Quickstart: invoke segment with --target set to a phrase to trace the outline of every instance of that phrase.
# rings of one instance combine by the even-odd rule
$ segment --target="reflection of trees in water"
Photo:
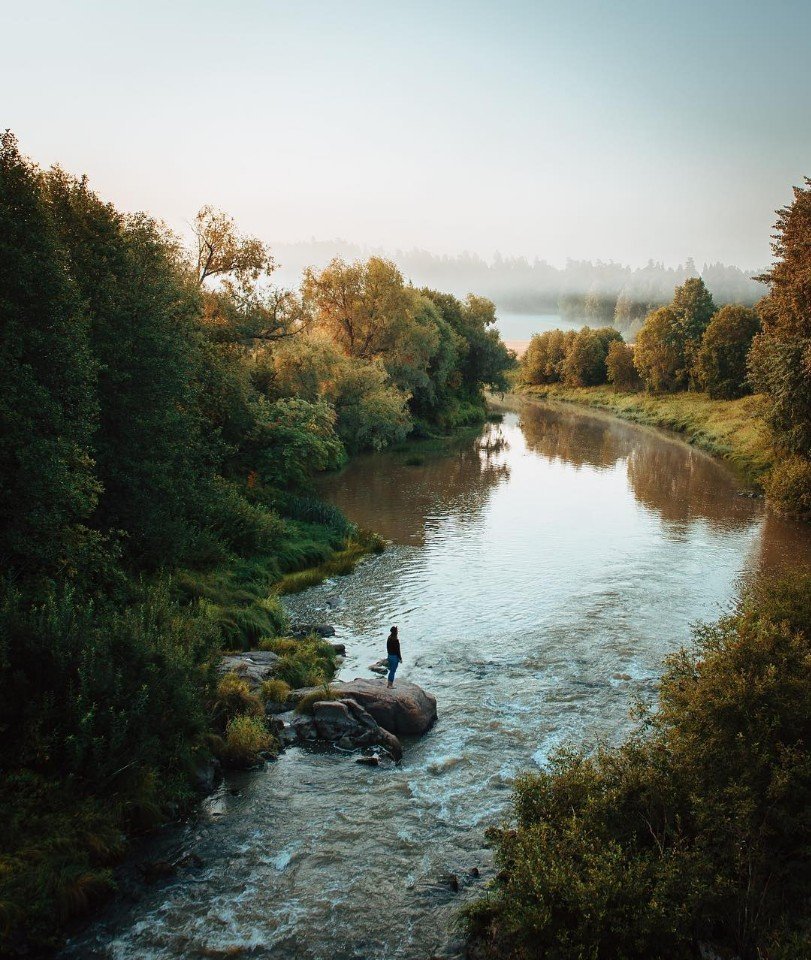
[[[550,460],[560,460],[578,467],[589,466],[602,469],[611,467],[621,458],[629,454],[618,431],[611,429],[614,424],[575,412],[561,409],[531,406],[522,409],[520,424],[528,449],[541,455]]]
[[[811,565],[811,530],[808,525],[767,512],[753,548],[749,566],[761,573],[775,573],[797,569],[808,569]]]
[[[427,457],[423,465],[408,466],[400,455],[385,453],[357,458],[337,477],[326,478],[319,486],[322,492],[355,522],[399,543],[424,543],[426,521],[446,517],[462,524],[476,522],[493,488],[509,476],[509,465],[499,457],[508,446],[500,427],[490,424],[482,435],[447,454]]]
[[[724,467],[690,448],[616,421],[578,412],[544,407],[529,407],[522,410],[521,426],[529,449],[551,460],[560,460],[578,467],[588,466],[598,469],[610,468],[620,460],[627,460],[627,472],[629,483],[638,501],[661,516],[668,523],[680,526],[699,519],[727,527],[741,526],[751,523],[759,508],[750,501],[737,496],[738,485]]]
[[[738,496],[739,486],[722,467],[699,453],[681,445],[655,441],[645,443],[646,437],[634,447],[628,461],[628,479],[637,500],[669,522],[681,526],[699,519],[727,528],[750,525],[760,509],[749,500]]]

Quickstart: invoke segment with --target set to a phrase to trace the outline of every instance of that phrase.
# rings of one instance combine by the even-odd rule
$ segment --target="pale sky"
[[[439,253],[521,254],[561,263],[568,257],[612,259],[630,263],[720,260],[748,267],[767,263],[774,211],[811,170],[811,4],[805,0],[666,2],[662,0],[501,0],[399,0],[288,0],[162,0],[54,0],[0,1],[3,46],[0,58],[0,125],[14,129],[24,150],[44,166],[57,161],[74,173],[88,173],[96,190],[125,210],[145,209],[179,229],[207,201],[232,213],[244,230],[270,241],[338,238],[391,249],[417,246]]]

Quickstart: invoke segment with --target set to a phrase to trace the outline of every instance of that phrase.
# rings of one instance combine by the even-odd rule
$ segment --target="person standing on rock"
[[[402,660],[397,626],[392,626],[387,641],[388,677],[387,688],[393,687],[395,673]]]

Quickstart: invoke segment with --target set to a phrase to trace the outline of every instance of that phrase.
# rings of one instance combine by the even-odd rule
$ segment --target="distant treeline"
[[[457,297],[408,285],[392,262],[377,258],[307,271],[298,290],[273,287],[274,259],[266,245],[240,233],[230,217],[206,207],[199,212],[191,250],[148,215],[126,215],[94,194],[86,179],[34,166],[7,131],[0,144],[0,669],[0,947],[22,951],[54,941],[64,923],[112,887],[111,865],[129,836],[177,812],[192,796],[195,771],[215,753],[225,762],[250,762],[273,744],[259,702],[248,698],[237,677],[216,683],[213,667],[221,650],[276,643],[286,683],[301,685],[329,680],[329,652],[286,639],[287,619],[272,586],[286,573],[339,560],[343,571],[364,548],[361,535],[339,512],[312,497],[312,475],[341,465],[354,451],[382,448],[406,437],[484,419],[484,386],[503,388],[512,359],[494,327],[495,307],[483,297]]]
[[[404,274],[416,284],[442,288],[461,296],[473,288],[493,300],[501,311],[521,313],[559,313],[567,319],[597,325],[613,325],[627,334],[635,334],[649,310],[668,303],[674,288],[691,278],[700,276],[718,304],[754,304],[765,292],[764,284],[753,278],[763,270],[746,270],[720,263],[707,263],[699,270],[692,259],[674,268],[651,260],[644,267],[634,268],[613,262],[569,260],[564,268],[557,268],[543,260],[495,255],[490,261],[469,252],[453,256],[436,255],[423,250],[396,250],[392,257]],[[357,257],[370,253],[360,246],[343,241],[327,242],[312,241],[294,244],[281,244],[274,247],[284,276],[295,277],[308,265],[323,265],[337,253],[345,257]]]

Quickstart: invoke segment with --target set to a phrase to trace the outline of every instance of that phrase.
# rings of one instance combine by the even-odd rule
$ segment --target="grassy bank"
[[[545,399],[583,405],[601,410],[628,421],[676,432],[690,444],[727,462],[750,483],[760,486],[775,461],[771,437],[762,415],[762,400],[755,395],[733,400],[713,400],[703,393],[687,392],[657,395],[640,392],[619,392],[608,386],[573,388],[554,385],[521,388],[517,395],[528,398]]]

